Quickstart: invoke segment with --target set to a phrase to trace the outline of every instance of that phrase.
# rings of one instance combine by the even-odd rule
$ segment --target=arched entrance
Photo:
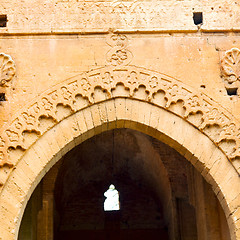
[[[23,218],[19,235],[19,240],[51,239],[58,240],[75,240],[80,238],[100,240],[113,239],[138,239],[161,240],[178,239],[186,240],[205,239],[230,240],[228,226],[222,209],[210,186],[186,159],[170,147],[151,137],[137,131],[121,128],[104,132],[87,140],[69,152],[56,164],[51,169],[38,186],[30,200]],[[120,194],[120,208],[115,211],[104,211],[104,198],[103,193],[109,188],[109,183],[114,183]],[[32,237],[35,233],[36,237]]]
[[[1,149],[3,156],[7,156],[2,163],[4,171],[1,172],[1,179],[3,184],[0,201],[3,204],[0,211],[2,216],[1,233],[3,239],[17,239],[18,231],[26,204],[33,191],[43,177],[66,153],[86,140],[105,131],[118,128],[127,128],[141,132],[158,140],[175,149],[190,162],[202,175],[212,187],[224,211],[230,229],[231,239],[238,239],[239,232],[237,215],[240,185],[237,171],[236,161],[230,162],[229,158],[233,160],[238,157],[238,142],[237,135],[229,134],[229,128],[237,128],[237,124],[226,111],[202,94],[195,93],[177,81],[166,76],[139,68],[129,66],[118,69],[112,67],[90,72],[82,76],[71,79],[59,86],[46,92],[35,102],[15,118],[11,126],[6,127],[3,134],[4,140]],[[235,183],[229,187],[229,182]],[[8,211],[5,206],[9,206]]]

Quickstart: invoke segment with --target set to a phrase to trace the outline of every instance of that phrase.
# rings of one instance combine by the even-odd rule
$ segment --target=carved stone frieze
[[[182,29],[191,30],[196,30],[196,27],[193,22],[191,14],[185,14],[192,10],[192,3],[183,4],[177,1],[173,6],[172,2],[159,0],[155,1],[135,1],[131,0],[127,1],[96,1],[92,0],[86,1],[74,0],[63,0],[58,2],[54,1],[49,1],[48,6],[49,11],[47,15],[42,14],[45,10],[45,6],[40,4],[38,6],[38,11],[36,12],[36,6],[33,2],[29,2],[28,7],[28,11],[34,12],[35,16],[38,20],[38,23],[27,19],[23,20],[23,16],[27,14],[24,5],[19,4],[17,8],[13,9],[14,5],[13,2],[4,1],[0,7],[1,11],[4,12],[4,8],[13,10],[12,14],[16,17],[16,21],[11,22],[11,32],[21,32],[26,30],[31,32],[37,29],[42,32],[57,31],[62,31],[66,32],[66,29],[72,32],[76,32],[83,31],[88,32],[105,31],[109,29],[140,30],[178,30]],[[172,15],[176,7],[178,10],[178,14]]]
[[[231,50],[227,51],[226,52],[223,57],[221,61],[222,78],[223,78],[225,85],[226,90],[230,93],[235,91],[236,94],[240,95],[240,92],[238,91],[240,84],[240,50],[237,48],[232,48]]]
[[[137,99],[142,99],[137,91],[145,91],[145,101],[148,101],[175,114],[189,122],[205,134],[225,153],[229,160],[240,159],[240,142],[239,133],[240,125],[231,114],[208,97],[202,93],[193,90],[177,80],[162,74],[156,72],[133,66],[119,66],[117,67],[109,66],[87,72],[66,81],[39,96],[36,100],[17,115],[10,125],[1,128],[0,149],[0,168],[6,167],[10,168],[16,164],[17,159],[13,160],[10,157],[13,152],[21,150],[22,153],[34,142],[50,128],[55,125],[63,119],[87,106],[97,102],[117,97],[125,97]],[[121,94],[115,95],[114,91],[120,84],[126,89]],[[67,109],[66,114],[63,116],[58,114],[60,107]],[[96,97],[96,91],[102,91],[103,98]]]
[[[15,64],[11,57],[11,56],[8,55],[4,53],[0,53],[0,86],[7,86],[8,82],[12,81],[11,80],[14,76],[16,71]]]

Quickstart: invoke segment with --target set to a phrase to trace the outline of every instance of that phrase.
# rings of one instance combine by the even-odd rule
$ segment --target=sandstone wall
[[[240,239],[239,204],[239,176],[240,168],[239,111],[240,107],[239,98],[240,39],[239,1],[198,1],[194,0],[172,1],[105,1],[101,2],[93,1],[4,1],[0,3],[0,91],[0,133],[0,187],[4,194],[1,194],[0,219],[2,236],[13,239],[19,225],[21,214],[34,185],[55,160],[59,159],[58,152],[65,153],[74,146],[76,137],[78,143],[88,138],[88,131],[95,134],[110,128],[120,119],[124,121],[116,123],[116,127],[131,127],[153,136],[178,150],[195,166],[214,187],[214,191],[223,207],[229,223],[232,239]],[[163,89],[162,82],[169,82],[171,89],[164,86],[168,99],[168,106],[145,96],[147,92],[140,93],[142,85],[137,86],[138,93],[134,96],[140,101],[131,100],[136,82],[134,71],[154,77],[150,83],[145,79],[137,79],[151,89],[152,97],[156,88]],[[84,82],[87,78],[91,81],[91,71],[105,66],[118,71],[117,80],[106,74],[92,84],[91,93],[84,90]],[[102,92],[90,101],[99,85],[103,86],[107,81],[114,82],[114,88],[109,90],[108,102],[101,105]],[[36,160],[36,154],[31,154],[31,148],[38,140],[47,153],[42,154],[41,147],[37,148],[40,161],[33,164],[32,159]],[[73,112],[86,123],[85,129],[68,127],[74,122]],[[83,96],[89,100],[88,105],[75,106],[75,97]],[[121,76],[121,69],[133,74],[132,80]],[[71,77],[79,85],[69,93]],[[126,84],[126,88],[114,90],[117,81]],[[67,91],[55,98],[50,89],[55,87],[56,92]],[[21,172],[28,171],[29,164],[33,168],[31,177],[25,175]],[[47,141],[56,141],[55,136],[60,143],[49,148]],[[86,79],[76,76],[86,71]],[[98,103],[87,110],[82,109],[94,103]],[[42,116],[52,118],[49,122],[44,118],[42,122]],[[113,43],[112,35],[119,38]],[[122,99],[110,100],[119,95]],[[199,122],[199,110],[203,116]],[[158,84],[156,76],[163,81]],[[167,138],[162,137],[159,132],[163,132]],[[9,203],[11,211],[5,209]],[[196,15],[201,18],[196,22]],[[68,105],[67,110],[61,106]],[[155,71],[166,75],[158,75]],[[34,109],[35,103],[40,104]],[[112,125],[105,126],[109,121]],[[198,116],[193,120],[193,114]],[[191,141],[196,138],[196,142]]]
[[[197,0],[175,0],[143,1],[95,1],[63,0],[56,1],[45,0],[43,1],[39,0],[7,1],[1,1],[0,12],[8,15],[8,29],[1,29],[1,33],[57,33],[72,32],[79,33],[108,31],[110,29],[133,31],[139,30],[144,31],[192,31],[196,33],[197,29],[192,20],[193,12],[202,12],[204,20],[203,22],[202,31],[240,31],[239,15],[240,3],[236,0],[215,0],[209,1],[205,0],[201,1]]]

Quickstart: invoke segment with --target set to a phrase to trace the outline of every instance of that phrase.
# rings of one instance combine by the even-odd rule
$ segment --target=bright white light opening
[[[120,210],[119,196],[119,192],[116,190],[114,185],[112,183],[109,187],[109,188],[104,194],[104,195],[106,198],[105,202],[104,203],[104,211],[109,211]]]

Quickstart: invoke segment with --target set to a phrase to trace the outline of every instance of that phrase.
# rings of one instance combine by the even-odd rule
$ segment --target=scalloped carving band
[[[139,67],[131,66],[127,66],[117,67],[109,66],[87,72],[66,81],[58,85],[39,96],[33,103],[15,117],[11,124],[1,129],[0,146],[0,171],[4,171],[3,167],[12,168],[19,159],[11,160],[8,155],[13,151],[24,151],[49,129],[44,126],[44,120],[51,120],[51,128],[64,118],[58,116],[58,110],[59,106],[68,107],[69,111],[65,118],[91,104],[116,97],[121,97],[139,99],[150,102],[175,114],[189,122],[209,137],[225,154],[229,160],[240,159],[240,142],[239,133],[240,125],[231,114],[204,94],[190,88],[177,80],[165,75]],[[124,90],[120,94],[116,96],[114,91],[120,84]],[[102,100],[96,97],[96,91],[101,91],[103,96]],[[31,138],[30,134],[34,134],[36,138]]]

